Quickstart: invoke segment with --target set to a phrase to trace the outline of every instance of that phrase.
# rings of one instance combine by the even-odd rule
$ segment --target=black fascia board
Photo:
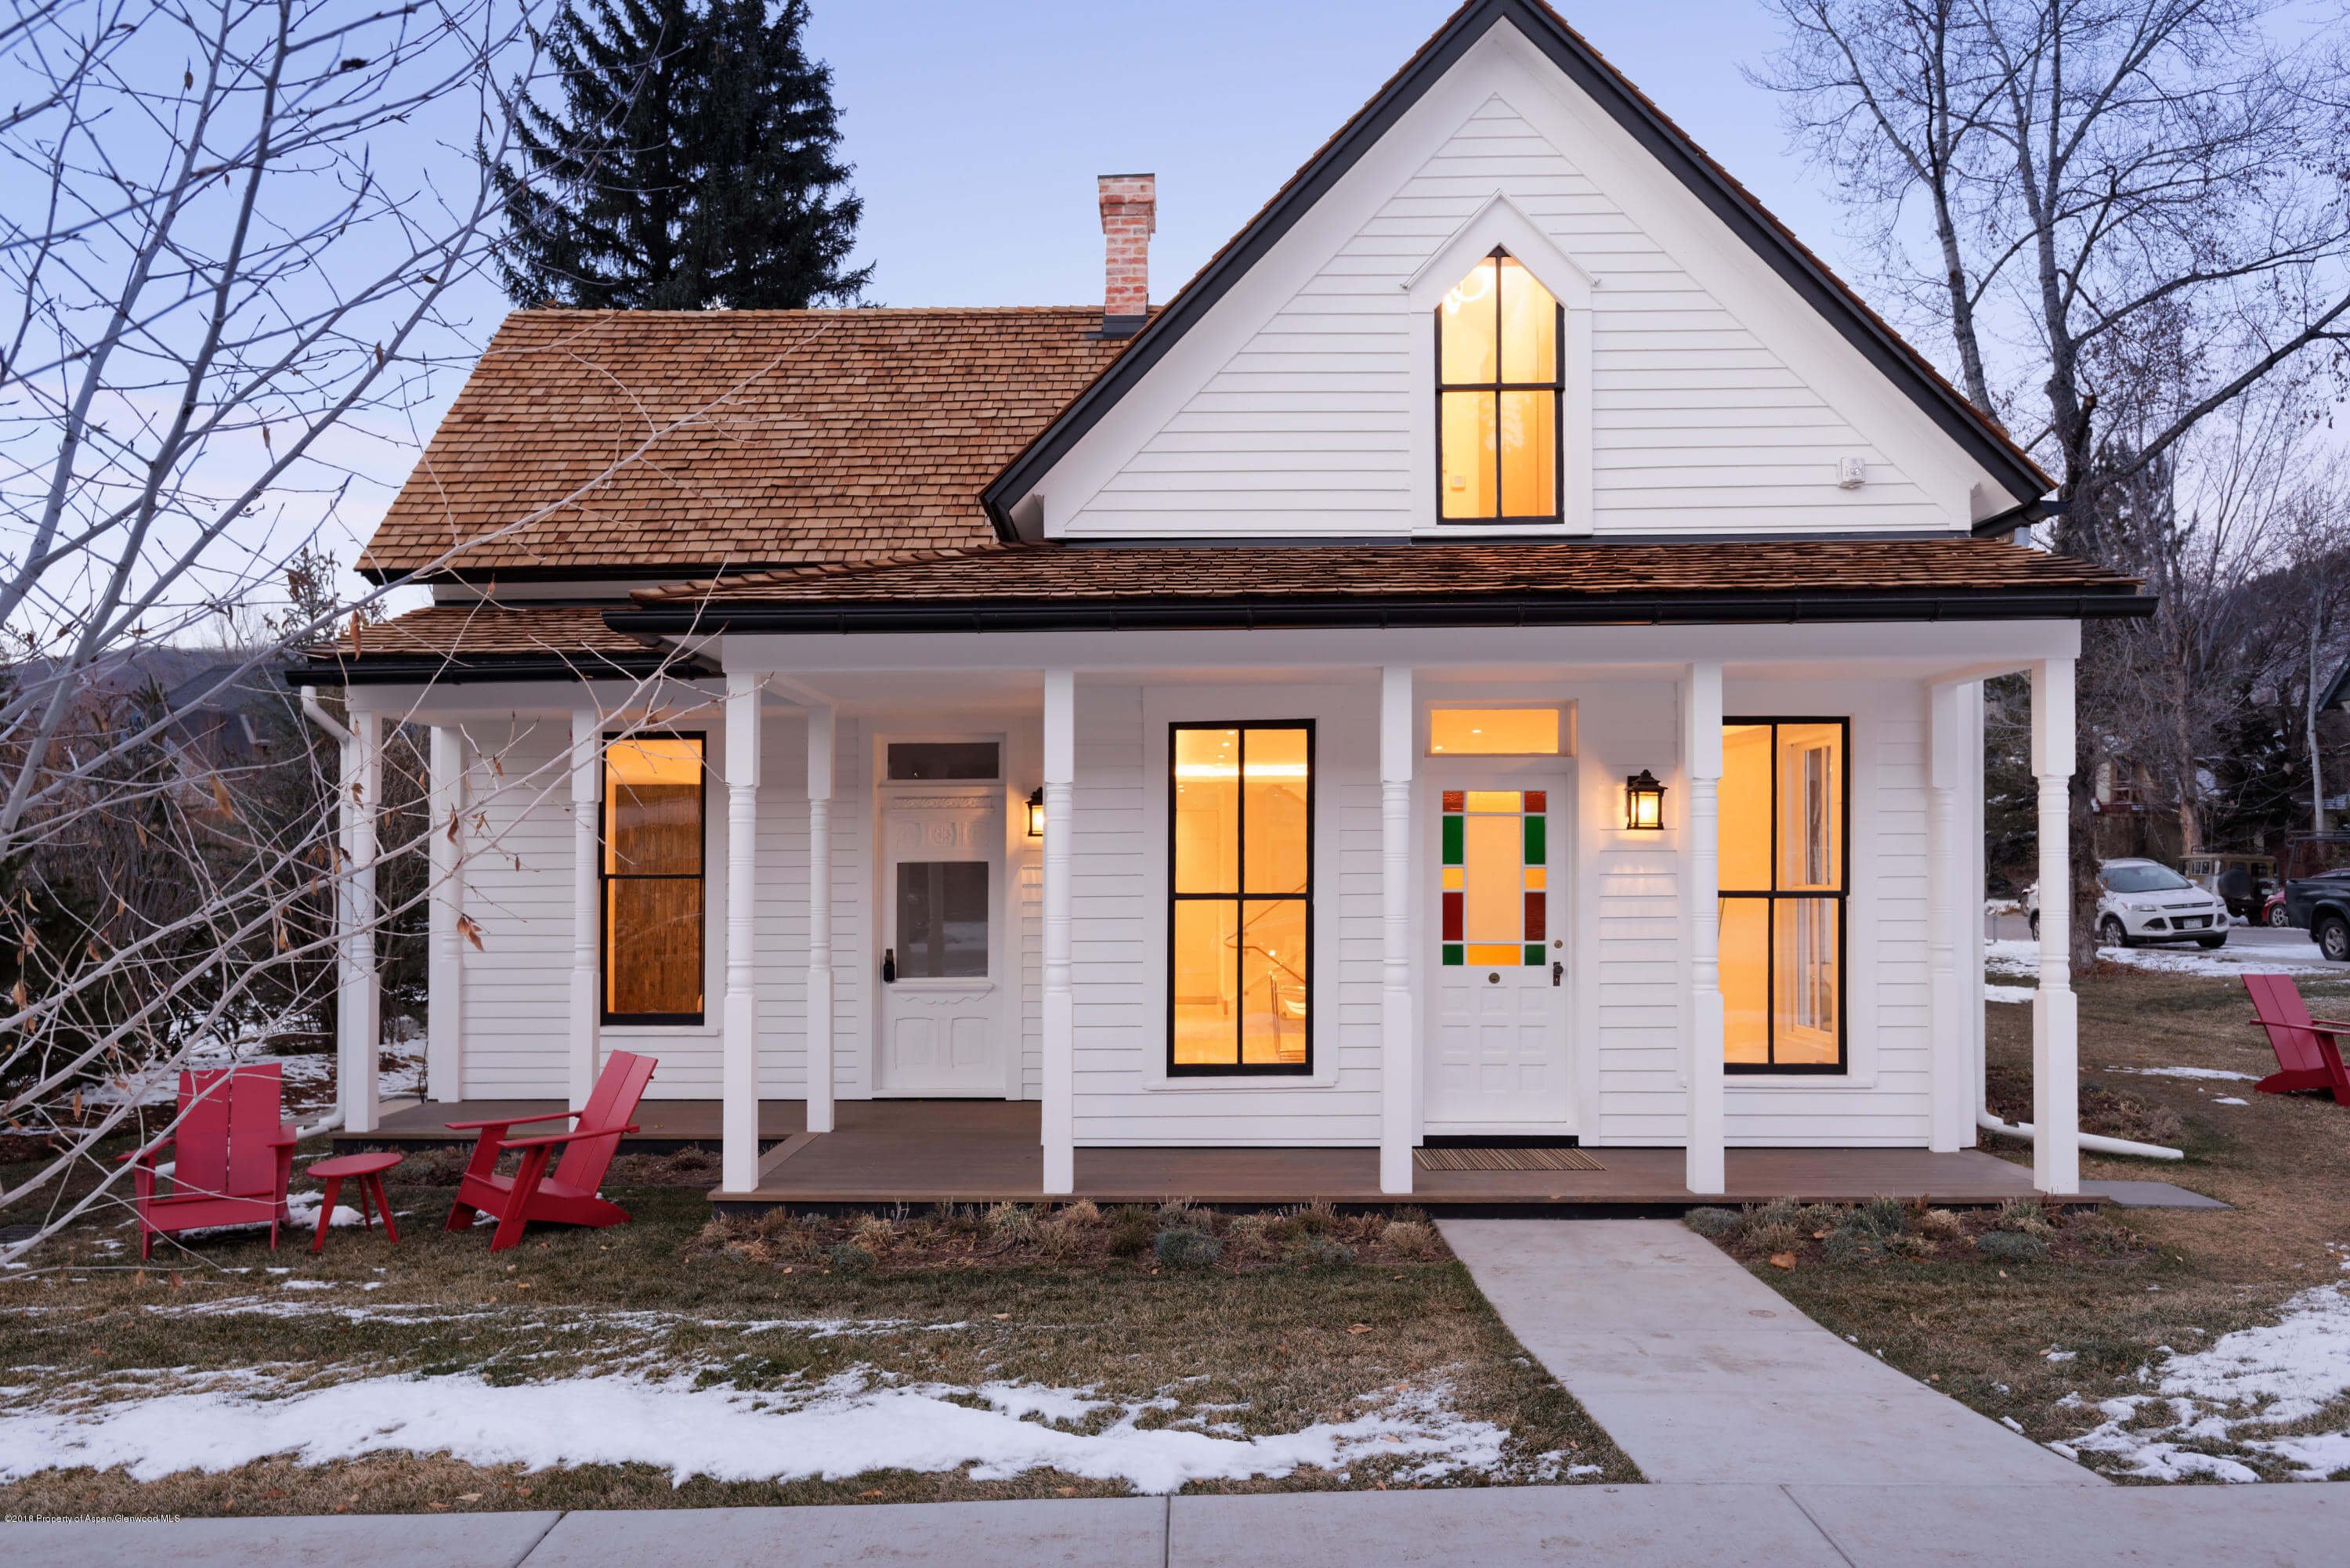
[[[1872,315],[1859,308],[1816,259],[1794,244],[1686,138],[1545,9],[1519,0],[1487,0],[1460,12],[1297,177],[1288,191],[1258,214],[1233,242],[1139,334],[1132,345],[987,487],[982,500],[999,537],[1009,543],[1017,537],[1009,509],[1105,415],[1485,33],[1508,19],[1731,229],[1809,304],[2022,502],[2045,494],[2045,478],[1990,433],[1982,416],[1941,380],[1924,372],[1911,351]]]
[[[2141,618],[2152,614],[2157,599],[2131,590],[2002,593],[1816,593],[1669,597],[1475,595],[1084,600],[1011,598],[973,602],[742,603],[607,611],[605,620],[613,629],[635,635],[800,634],[1189,629],[1402,628],[1596,625],[1746,625],[1840,622],[1903,622]]]
[[[390,684],[446,685],[499,681],[588,681],[621,679],[632,680],[664,674],[680,679],[704,678],[720,673],[705,662],[649,649],[643,656],[599,655],[568,659],[556,655],[478,655],[463,658],[362,656],[346,660],[315,661],[288,668],[283,675],[288,686],[338,687]]]

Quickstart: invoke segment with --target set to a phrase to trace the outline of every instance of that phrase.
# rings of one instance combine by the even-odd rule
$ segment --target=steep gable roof
[[[1511,24],[1598,105],[1866,358],[2022,505],[2046,494],[2055,484],[1987,413],[1976,408],[1744,188],[1541,0],[1469,0],[1152,318],[1130,347],[1021,452],[986,488],[984,504],[1000,538],[1017,537],[1010,510],[1201,319],[1468,50],[1503,21]]]
[[[910,547],[954,548],[993,539],[978,495],[988,478],[1127,345],[1100,338],[1098,307],[671,312],[517,311],[504,322],[369,544],[360,568],[379,579],[422,570],[480,578],[697,576],[725,568],[860,559]]]

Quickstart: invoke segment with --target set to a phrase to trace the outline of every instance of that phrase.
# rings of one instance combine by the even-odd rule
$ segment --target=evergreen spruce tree
[[[802,41],[807,0],[569,0],[548,42],[566,100],[558,113],[527,103],[522,127],[523,169],[499,171],[509,230],[499,258],[504,286],[517,304],[611,308],[787,308],[858,301],[871,269],[844,270],[862,207],[837,155],[840,140],[827,66],[808,59]]]

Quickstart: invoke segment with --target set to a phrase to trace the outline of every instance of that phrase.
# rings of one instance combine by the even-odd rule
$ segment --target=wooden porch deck
[[[1076,1152],[1076,1195],[1100,1203],[1157,1203],[1173,1196],[1239,1208],[1318,1200],[1345,1205],[1388,1206],[1401,1201],[1454,1213],[1568,1210],[1590,1212],[1673,1212],[1708,1202],[1767,1200],[1857,1201],[1883,1194],[1963,1206],[1994,1204],[2034,1193],[2029,1169],[1977,1150],[1943,1154],[1908,1148],[1733,1148],[1727,1155],[1727,1198],[1700,1198],[1683,1186],[1683,1151],[1665,1147],[1587,1149],[1601,1170],[1415,1170],[1415,1192],[1402,1199],[1378,1190],[1376,1150],[1367,1148],[1078,1148]],[[711,1195],[722,1206],[758,1207],[1044,1201],[1037,1105],[995,1101],[844,1101],[839,1104],[834,1133],[794,1135],[764,1154],[755,1189]]]
[[[375,1133],[332,1135],[338,1151],[473,1143],[474,1134],[448,1131],[445,1123],[537,1116],[567,1108],[558,1099],[478,1100],[409,1103],[386,1110]],[[660,1152],[689,1145],[705,1145],[715,1151],[722,1139],[722,1106],[718,1100],[667,1100],[648,1098],[639,1102],[635,1121],[640,1131],[622,1137],[625,1147]],[[759,1107],[759,1136],[763,1145],[780,1142],[805,1129],[805,1102],[798,1100],[763,1100]],[[515,1137],[549,1130],[540,1127],[518,1129]]]

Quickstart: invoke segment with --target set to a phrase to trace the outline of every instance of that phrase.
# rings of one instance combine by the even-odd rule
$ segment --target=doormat
[[[1451,1171],[1546,1171],[1567,1170],[1597,1171],[1607,1168],[1599,1161],[1577,1147],[1443,1147],[1415,1149],[1415,1165],[1420,1169]]]

